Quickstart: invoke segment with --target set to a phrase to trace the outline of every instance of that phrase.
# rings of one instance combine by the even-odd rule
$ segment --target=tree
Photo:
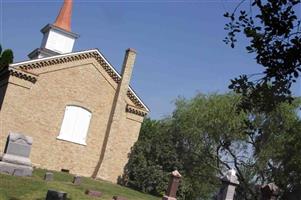
[[[0,44],[0,71],[1,71],[8,67],[9,64],[13,62],[13,54],[12,50],[8,49],[7,49],[2,52],[2,48]]]
[[[155,195],[162,195],[165,188],[165,186],[168,182],[168,169],[163,170],[163,166],[165,162],[168,167],[172,170],[174,164],[170,158],[166,158],[170,154],[176,155],[175,151],[174,153],[169,138],[170,136],[166,134],[167,130],[167,122],[163,121],[158,121],[147,118],[144,121],[142,125],[138,141],[137,141],[132,149],[129,160],[125,168],[125,171],[123,177],[119,181],[120,184],[128,186],[141,191],[149,193]]]
[[[218,178],[228,168],[221,164],[219,157],[222,151],[221,144],[226,145],[232,140],[244,137],[241,132],[242,119],[246,116],[242,113],[238,115],[232,104],[239,98],[231,94],[223,95],[203,95],[201,94],[190,100],[184,99],[178,99],[176,103],[176,108],[171,117],[166,118],[162,120],[154,120],[146,119],[143,124],[138,141],[133,148],[127,165],[121,183],[130,187],[146,192],[157,195],[162,195],[167,187],[168,181],[168,174],[172,171],[176,169],[184,176],[178,193],[179,199],[195,199],[200,197],[203,199],[211,199],[219,187],[220,182]]]
[[[300,189],[301,175],[301,159],[299,155],[301,144],[300,139],[301,123],[297,113],[300,103],[299,99],[294,100],[292,104],[284,103],[279,104],[272,112],[265,113],[259,112],[248,112],[238,109],[241,97],[232,93],[220,95],[216,94],[206,95],[200,94],[191,99],[178,98],[176,102],[176,107],[171,116],[161,120],[146,119],[142,126],[141,132],[138,141],[133,147],[124,175],[121,180],[122,184],[142,191],[157,195],[162,195],[168,184],[168,173],[176,169],[184,176],[178,194],[180,200],[193,200],[197,198],[206,199],[211,199],[218,189],[220,185],[219,179],[228,169],[233,168],[237,171],[240,185],[237,189],[237,199],[254,200],[259,198],[255,186],[274,181],[282,190],[283,200]]]
[[[239,108],[252,113],[250,118],[246,121],[247,133],[254,148],[254,159],[257,159],[256,163],[256,172],[252,178],[262,183],[269,181],[275,181],[283,191],[282,196],[283,199],[292,199],[291,194],[296,193],[301,194],[300,177],[300,160],[298,154],[300,146],[300,121],[296,114],[294,109],[298,108],[298,100],[293,102],[291,87],[298,77],[301,70],[301,42],[300,21],[295,12],[300,4],[300,0],[269,0],[265,1],[257,0],[251,0],[250,10],[242,9],[242,6],[245,1],[241,1],[233,11],[224,15],[229,21],[224,28],[229,32],[224,41],[233,48],[237,41],[237,35],[240,33],[251,41],[246,48],[248,53],[255,55],[256,62],[264,68],[263,71],[257,74],[247,75],[244,74],[237,78],[231,80],[229,88],[243,96]],[[291,105],[283,104],[283,102],[294,103]],[[245,198],[251,198],[244,194]]]
[[[249,11],[242,9],[238,12],[245,0],[242,0],[231,14],[228,12],[223,15],[231,21],[225,25],[225,29],[229,32],[224,41],[233,48],[237,40],[237,34],[240,33],[244,36],[249,39],[250,43],[246,48],[247,52],[255,55],[256,62],[264,68],[261,73],[249,75],[244,74],[236,78],[232,79],[229,88],[242,95],[242,99],[240,108],[249,110],[256,109],[260,111],[268,112],[274,109],[280,102],[291,102],[293,98],[291,90],[291,86],[299,76],[301,69],[301,38],[300,21],[297,17],[295,10],[299,8],[297,6],[301,0],[269,0],[265,1],[259,0],[250,0],[251,5]]]
[[[260,132],[271,132],[268,134],[258,134],[256,141],[257,145],[255,149],[255,156],[259,159],[258,164],[260,172],[264,178],[262,178],[262,182],[275,182],[282,190],[281,199],[297,199],[291,197],[295,195],[299,198],[301,193],[301,166],[300,150],[301,144],[301,123],[296,110],[300,109],[300,99],[296,99],[292,104],[282,104],[278,106],[276,110],[271,113],[269,119],[262,124],[257,126]],[[261,149],[257,147],[262,146]]]

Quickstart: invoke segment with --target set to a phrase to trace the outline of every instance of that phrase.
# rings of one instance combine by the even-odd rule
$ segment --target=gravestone
[[[236,172],[234,169],[230,169],[226,174],[221,180],[222,182],[222,186],[217,196],[216,197],[217,200],[232,200],[234,199],[235,191],[236,188],[239,184],[238,177],[236,176]]]
[[[61,169],[61,172],[68,173],[69,173],[70,170],[68,169]]]
[[[182,177],[180,173],[176,170],[172,172],[170,176],[170,180],[169,183],[168,188],[165,195],[163,196],[162,200],[176,200],[176,195],[180,181],[181,177]]]
[[[67,198],[67,193],[65,192],[52,190],[48,190],[46,198],[46,200],[66,200]]]
[[[119,196],[113,196],[113,200],[127,200],[127,198]]]
[[[33,170],[31,162],[29,158],[32,144],[32,138],[18,133],[10,133],[7,139],[5,149],[0,161],[0,173],[5,173],[17,176],[31,176]]]
[[[261,187],[262,199],[263,200],[277,200],[277,198],[279,194],[279,189],[274,183],[271,183],[264,185]]]
[[[86,196],[87,195],[93,197],[101,197],[102,196],[102,192],[88,189],[85,191]]]
[[[76,176],[78,175],[74,176],[72,183],[75,185],[80,185],[81,183],[81,176]]]
[[[45,181],[53,181],[53,173],[51,172],[46,172],[44,178]]]

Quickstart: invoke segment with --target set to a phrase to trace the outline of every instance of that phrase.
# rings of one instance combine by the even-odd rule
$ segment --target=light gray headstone
[[[51,172],[46,172],[44,178],[45,181],[53,181],[53,173]]]
[[[75,177],[74,175],[73,182],[71,182],[75,185],[80,185],[81,183],[81,176],[76,175]]]
[[[21,165],[19,165],[11,163],[1,161],[0,164],[0,173],[4,173],[16,176],[31,176],[32,174],[33,168],[29,166]]]
[[[222,188],[221,188],[219,193],[217,196],[217,200],[232,200],[234,199],[235,191],[236,188],[239,184],[238,177],[236,176],[236,172],[234,169],[230,169],[221,180],[223,184],[222,183]]]
[[[7,154],[19,156],[29,158],[32,144],[32,138],[18,133],[10,133],[8,139],[4,153]]]
[[[29,158],[32,144],[33,141],[32,138],[18,133],[10,133],[7,139],[6,145],[5,147],[4,154],[2,154],[0,165],[0,173],[6,173],[17,176],[31,176],[33,170],[31,162]]]

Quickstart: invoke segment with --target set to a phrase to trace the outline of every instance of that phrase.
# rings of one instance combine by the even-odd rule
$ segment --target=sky
[[[77,51],[98,48],[111,64],[120,72],[126,48],[134,48],[138,51],[131,82],[131,85],[142,100],[151,109],[150,118],[159,119],[170,115],[174,108],[174,102],[179,97],[191,98],[198,93],[222,93],[227,92],[230,79],[242,74],[253,74],[262,70],[255,62],[253,54],[247,54],[244,47],[247,43],[247,39],[241,38],[233,50],[222,41],[226,35],[223,25],[227,22],[223,15],[226,11],[232,11],[239,1],[235,0],[135,0],[114,1],[104,0],[74,0],[72,20],[72,32],[79,34],[80,38],[76,41],[73,51]],[[0,0],[0,42],[4,48],[11,48],[14,52],[15,62],[28,60],[27,56],[31,51],[40,46],[42,39],[42,34],[39,30],[47,24],[54,22],[62,4],[63,0]],[[300,95],[300,86],[299,82],[293,88],[295,95]],[[298,15],[301,15],[301,10],[298,10]]]

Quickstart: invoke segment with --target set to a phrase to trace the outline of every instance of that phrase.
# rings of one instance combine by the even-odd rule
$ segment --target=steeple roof
[[[64,0],[63,6],[62,6],[54,24],[56,26],[67,31],[71,32],[71,22],[72,8],[73,0]]]

